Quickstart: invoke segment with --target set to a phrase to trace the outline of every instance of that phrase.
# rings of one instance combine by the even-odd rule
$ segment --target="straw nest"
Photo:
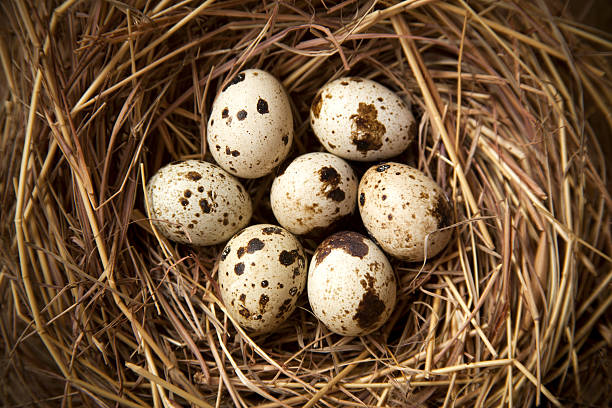
[[[610,403],[611,285],[610,195],[607,188],[605,159],[595,133],[608,138],[612,129],[610,67],[604,57],[612,51],[611,37],[565,18],[560,4],[548,2],[410,0],[406,1],[261,3],[242,0],[194,2],[43,2],[20,0],[2,4],[0,51],[2,65],[0,193],[1,405],[166,407],[189,406],[515,406],[588,404],[606,406]],[[195,249],[165,241],[153,234],[143,198],[143,183],[162,165],[172,160],[207,157],[204,124],[215,93],[241,68],[264,68],[282,80],[292,99],[296,132],[293,155],[321,149],[308,125],[308,110],[317,88],[346,73],[381,81],[411,103],[419,125],[415,145],[398,159],[431,174],[454,202],[454,236],[444,253],[422,264],[394,263],[401,287],[395,312],[379,334],[352,338],[333,335],[314,318],[304,295],[291,319],[271,335],[249,336],[226,316],[215,285],[217,257],[223,246]],[[244,182],[256,205],[253,223],[273,222],[267,193],[274,175]],[[303,239],[310,255],[319,242]]]

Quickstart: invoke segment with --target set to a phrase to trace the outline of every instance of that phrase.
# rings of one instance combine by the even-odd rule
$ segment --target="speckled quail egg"
[[[345,231],[334,234],[321,243],[314,253],[309,267],[307,291],[310,304],[313,312],[320,321],[332,331],[339,334],[352,336],[369,334],[381,327],[389,317],[395,305],[397,285],[393,269],[383,252],[370,240],[358,233]]]
[[[293,119],[288,96],[281,83],[269,73],[256,69],[249,69],[239,73],[223,88],[214,101],[207,128],[207,139],[210,152],[218,164],[231,174],[244,178],[257,178],[268,174],[286,158],[293,139]]]
[[[423,261],[425,257],[430,258],[439,253],[447,244],[450,239],[452,231],[446,227],[450,226],[451,212],[450,205],[442,189],[430,178],[418,170],[407,165],[390,162],[371,167],[361,179],[359,187],[359,209],[364,225],[370,234],[386,252],[399,259],[410,261]]]
[[[203,246],[217,244],[225,241],[248,224],[252,214],[252,203],[249,195],[239,181],[214,164],[198,160],[189,160],[169,164],[157,171],[147,184],[147,192],[151,219],[157,230],[167,238],[177,242]]]
[[[357,179],[351,167],[342,159],[332,154],[320,152],[315,152],[301,155],[291,163],[282,174],[275,178],[271,188],[270,199],[273,212],[280,225],[295,234],[306,234],[324,230],[344,217],[354,212],[356,204],[357,186]]]
[[[318,91],[311,106],[310,115],[312,129],[323,146],[330,152],[346,159],[361,161],[372,161],[390,158],[403,152],[414,138],[415,128],[415,120],[408,106],[393,92],[377,82],[357,77],[345,77],[330,82]]]
[[[261,224],[248,227],[237,234],[227,243],[221,255],[218,270],[218,278],[222,298],[229,313],[242,327],[251,332],[262,333],[272,331],[288,318],[295,309],[297,300],[304,289],[306,282],[306,259],[302,246],[292,234],[280,227],[268,224]]]

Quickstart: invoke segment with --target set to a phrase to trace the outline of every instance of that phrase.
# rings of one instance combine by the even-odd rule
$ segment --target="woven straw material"
[[[0,354],[0,406],[123,407],[291,407],[436,406],[522,407],[558,405],[610,406],[612,394],[610,352],[612,341],[612,246],[606,161],[597,139],[612,136],[611,35],[572,21],[560,1],[458,0],[256,2],[252,1],[52,1],[16,0],[0,5]],[[385,84],[411,105],[418,124],[414,144],[395,160],[412,165],[434,178],[453,203],[451,242],[441,254],[421,264],[392,261],[400,284],[396,308],[380,332],[363,337],[342,337],[329,332],[312,314],[305,293],[291,318],[269,335],[250,335],[232,322],[219,298],[215,272],[222,245],[198,249],[164,240],[152,227],[143,193],[146,180],[167,162],[192,158],[208,159],[205,124],[214,97],[239,70],[259,67],[278,77],[289,92],[296,134],[290,158],[322,149],[309,125],[309,107],[319,87],[344,75],[358,75]],[[275,222],[268,197],[273,174],[243,183],[254,201],[253,223]],[[312,255],[320,240],[301,239],[307,254]],[[369,165],[353,163],[360,175]]]

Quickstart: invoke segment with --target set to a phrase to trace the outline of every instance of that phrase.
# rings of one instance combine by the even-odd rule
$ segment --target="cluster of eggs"
[[[385,253],[401,260],[421,261],[440,252],[450,239],[450,206],[441,188],[428,176],[405,164],[386,162],[375,165],[366,171],[360,181],[348,161],[380,161],[396,156],[405,150],[413,139],[414,119],[407,105],[389,89],[371,80],[355,77],[340,78],[325,85],[314,98],[310,112],[310,125],[326,152],[312,152],[297,157],[274,180],[270,190],[270,205],[279,225],[259,224],[247,227],[253,211],[250,196],[238,178],[257,178],[271,173],[288,156],[293,140],[293,119],[288,96],[280,82],[266,71],[250,69],[239,73],[223,88],[214,101],[207,128],[208,147],[217,165],[199,160],[189,160],[163,166],[146,185],[151,221],[165,237],[180,243],[203,246],[227,242],[220,256],[218,267],[219,288],[227,311],[235,321],[250,332],[269,332],[285,321],[294,310],[298,298],[306,287],[313,314],[332,331],[344,335],[364,335],[379,329],[390,315],[395,304],[397,285],[395,273]],[[350,230],[336,233],[322,240],[309,262],[297,236],[320,236],[333,230],[335,225],[355,212],[356,206],[371,239]]]

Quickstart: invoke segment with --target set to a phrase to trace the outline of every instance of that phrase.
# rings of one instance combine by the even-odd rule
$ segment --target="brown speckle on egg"
[[[242,262],[235,264],[234,269],[235,274],[237,275],[241,275],[244,273],[245,267],[244,263]]]
[[[267,101],[261,98],[260,98],[257,103],[257,109],[258,113],[263,114],[269,113],[269,109]]]
[[[316,263],[320,264],[333,249],[341,249],[350,255],[355,257],[362,258],[368,254],[368,246],[363,242],[364,237],[360,234],[348,231],[347,231],[334,234],[322,242],[317,250],[316,257]]]
[[[234,76],[225,86],[222,90],[222,92],[224,92],[231,86],[239,83],[245,80],[245,74],[246,73],[242,72]]]
[[[201,174],[195,171],[189,171],[191,172],[187,172],[185,176],[186,178],[192,181],[197,181],[201,179],[202,178]]]

